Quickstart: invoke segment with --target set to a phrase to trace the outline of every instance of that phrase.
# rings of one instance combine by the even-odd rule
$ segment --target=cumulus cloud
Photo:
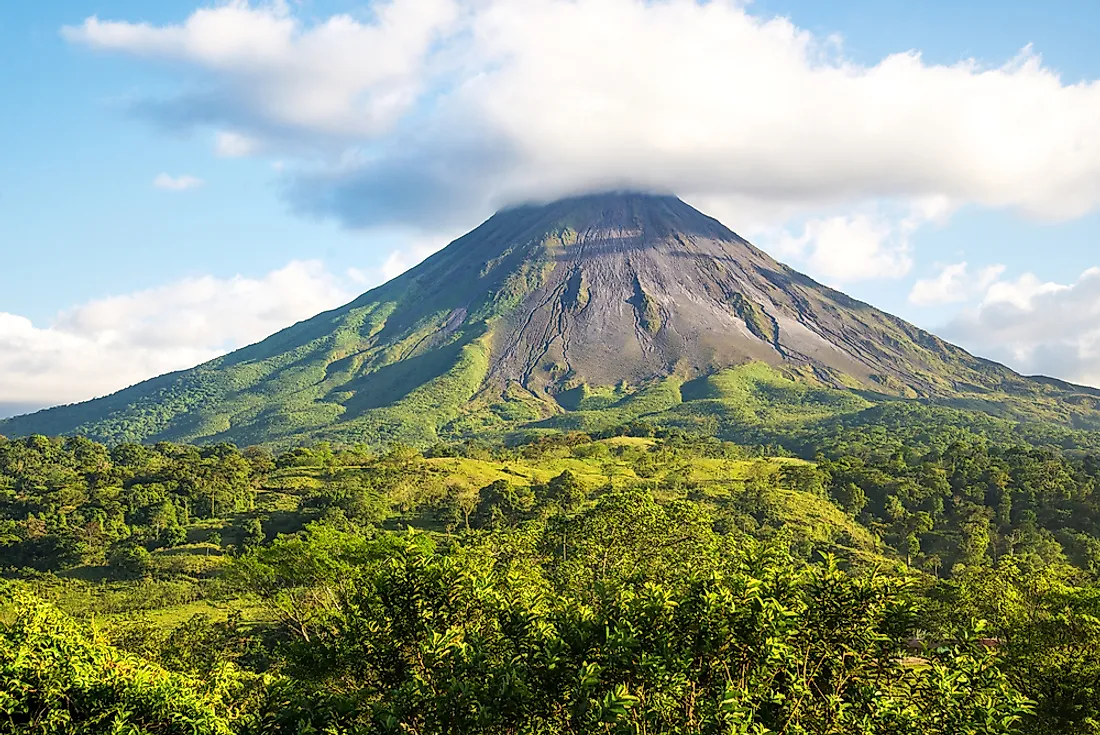
[[[985,267],[972,274],[966,261],[960,263],[941,265],[938,274],[932,278],[918,280],[911,290],[908,298],[910,303],[919,306],[933,306],[964,302],[981,295],[996,282],[1005,270],[1005,266],[998,264]]]
[[[594,189],[630,187],[676,191],[691,200],[734,200],[764,209],[798,208],[803,215],[884,199],[906,202],[931,198],[1009,208],[1044,218],[1074,218],[1100,205],[1100,82],[1065,84],[1030,48],[1002,64],[989,66],[968,60],[947,66],[928,63],[916,52],[896,53],[868,66],[848,59],[835,38],[819,38],[784,19],[757,16],[741,0],[394,0],[378,3],[367,21],[341,15],[313,22],[297,17],[285,3],[258,5],[238,0],[197,11],[181,23],[161,26],[91,18],[63,32],[70,41],[98,49],[167,61],[205,73],[205,83],[172,100],[146,104],[146,110],[177,125],[209,125],[232,131],[271,150],[321,151],[289,174],[287,193],[297,208],[359,226],[398,222],[426,228],[467,224],[497,205]],[[808,245],[846,229],[865,244],[885,238],[881,222],[858,214],[841,221],[824,216],[800,235]],[[906,266],[903,246],[878,247],[873,271]]]
[[[457,17],[457,5],[451,0],[403,0],[378,5],[373,23],[361,23],[343,14],[307,27],[291,15],[285,2],[253,7],[243,0],[234,0],[195,11],[183,24],[166,26],[101,20],[93,16],[78,27],[65,27],[61,33],[69,40],[101,49],[124,51],[140,57],[187,63],[210,74],[208,88],[162,104],[149,104],[148,111],[186,123],[230,122],[242,129],[255,129],[274,136],[305,132],[331,135],[347,139],[375,135],[386,130],[424,94],[433,72],[425,68],[433,41]]]
[[[199,187],[205,183],[202,179],[189,175],[172,176],[166,173],[161,173],[153,179],[153,186],[160,189],[172,191],[182,191]]]
[[[1003,361],[1022,372],[1053,375],[1077,382],[1100,387],[1100,268],[1089,268],[1072,284],[1045,282],[1030,274],[1025,274],[1014,280],[1002,280],[992,284],[980,305],[964,312],[945,328],[944,333],[969,348]]]
[[[827,279],[841,282],[881,277],[895,278],[903,276],[910,270],[912,263],[907,233],[896,231],[888,220],[861,214],[852,216],[836,216],[808,221],[799,236],[785,235],[776,244],[775,250],[778,254],[807,262],[815,272]]]
[[[62,311],[48,326],[37,326],[23,316],[0,312],[0,411],[5,413],[82,400],[109,393],[155,375],[192,366],[262,338],[297,321],[346,302],[354,296],[346,281],[331,274],[317,261],[297,261],[258,278],[236,277],[225,279],[210,277],[189,278],[148,290],[96,300]]]
[[[823,280],[838,284],[873,278],[897,279],[908,274],[913,264],[910,238],[920,227],[930,222],[942,222],[952,208],[952,203],[942,197],[912,201],[907,208],[875,206],[850,214],[811,218],[802,225],[800,232],[781,231],[778,235],[766,230],[758,233],[758,241],[766,248],[781,258],[790,259],[804,263]]]

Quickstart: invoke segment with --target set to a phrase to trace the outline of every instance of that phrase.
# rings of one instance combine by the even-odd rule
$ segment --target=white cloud
[[[61,312],[49,326],[39,327],[23,316],[0,312],[0,404],[45,405],[77,401],[108,393],[165,372],[190,367],[236,348],[259,340],[295,322],[346,302],[354,296],[344,281],[326,272],[320,263],[295,261],[260,278],[237,277],[222,279],[208,276],[181,280],[157,288],[96,300]]]
[[[1005,270],[1005,266],[1000,264],[988,266],[974,273],[970,272],[968,263],[964,261],[960,263],[941,265],[938,274],[933,278],[917,280],[908,297],[910,303],[919,306],[932,306],[964,302],[982,294],[993,285]]]
[[[174,177],[166,173],[161,173],[153,179],[153,186],[160,189],[175,191],[181,191],[196,188],[201,186],[205,183],[202,179],[188,175],[182,175]]]
[[[1040,281],[1034,274],[1025,273],[1014,281],[1001,281],[991,284],[983,302],[983,306],[995,307],[999,304],[1007,304],[1023,311],[1029,311],[1033,309],[1036,297],[1068,290],[1072,287],[1050,282]],[[1091,271],[1086,271],[1085,276],[1089,275]]]
[[[1072,285],[1044,282],[1029,273],[1014,280],[997,281],[990,286],[979,307],[965,311],[944,329],[944,334],[971,349],[1003,361],[1022,372],[1045,374],[1100,387],[1100,268],[1087,269]]]
[[[215,136],[215,149],[218,156],[226,158],[236,158],[254,155],[262,149],[262,144],[257,139],[231,131],[218,131]]]
[[[599,188],[628,186],[675,191],[693,200],[723,198],[775,209],[796,207],[803,214],[886,199],[904,202],[928,197],[1014,209],[1046,218],[1073,218],[1098,207],[1100,195],[1100,83],[1065,84],[1030,48],[998,67],[965,60],[949,66],[926,63],[917,52],[897,53],[868,66],[846,58],[836,37],[819,38],[784,19],[759,17],[741,0],[394,0],[377,4],[369,22],[342,15],[314,22],[299,19],[284,3],[261,5],[236,0],[197,11],[180,24],[159,26],[93,18],[63,31],[68,39],[91,47],[190,66],[205,73],[205,85],[166,104],[147,104],[146,109],[179,125],[211,125],[301,156],[304,149],[323,152],[291,191],[300,209],[338,216],[349,225],[467,223],[500,203]],[[844,223],[824,219],[815,228],[826,235],[844,227],[867,242],[883,236],[879,223],[857,214]],[[870,270],[905,264],[905,256],[897,249]]]
[[[906,238],[898,237],[888,221],[871,216],[861,214],[852,216],[838,216],[808,221],[801,235],[794,237],[786,234],[776,245],[776,252],[808,263],[814,272],[825,278],[840,282],[877,278],[898,278],[908,273],[912,263]]]
[[[853,214],[813,218],[805,222],[799,235],[784,231],[777,235],[762,231],[760,239],[762,244],[778,256],[805,264],[813,273],[830,282],[843,283],[876,278],[896,279],[905,276],[911,269],[913,262],[910,238],[917,229],[926,223],[941,221],[951,209],[951,203],[939,197],[913,201],[905,212],[878,206],[870,207]]]
[[[422,95],[430,72],[424,67],[434,38],[456,18],[457,6],[450,0],[403,0],[378,5],[375,22],[363,25],[347,15],[337,15],[308,28],[290,15],[284,2],[253,7],[246,1],[232,0],[213,7],[196,10],[183,24],[157,27],[144,23],[110,22],[90,17],[80,26],[61,30],[66,39],[102,49],[123,50],[141,57],[189,63],[211,74],[212,84],[207,93],[192,99],[197,117],[241,119],[270,131],[308,131],[343,136],[369,136],[386,129]],[[202,113],[204,103],[223,109]]]

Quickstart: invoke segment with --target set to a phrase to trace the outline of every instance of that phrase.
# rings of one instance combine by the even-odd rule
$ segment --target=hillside
[[[263,341],[189,370],[155,378],[106,397],[0,422],[3,435],[80,434],[104,441],[174,441],[290,444],[306,440],[330,439],[379,445],[398,440],[423,446],[444,439],[561,427],[593,428],[644,418],[714,430],[770,421],[798,422],[859,411],[887,400],[936,402],[1016,420],[1038,421],[1080,428],[1099,428],[1098,392],[1054,381],[1030,379],[975,356],[899,319],[821,285],[769,257],[720,223],[673,197],[614,192],[504,210],[413,269],[340,308],[287,328]]]

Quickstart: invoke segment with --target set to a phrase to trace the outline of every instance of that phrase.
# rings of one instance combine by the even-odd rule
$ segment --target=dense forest
[[[501,444],[461,443],[422,450],[396,444],[384,452],[322,443],[275,453],[261,447],[100,444],[81,438],[0,440],[0,731],[180,733],[920,733],[1100,733],[1100,451],[1094,434],[1002,432],[993,418],[977,426],[962,413],[907,407],[863,425],[824,423],[782,442],[763,436],[738,444],[638,422],[596,434],[556,433]]]

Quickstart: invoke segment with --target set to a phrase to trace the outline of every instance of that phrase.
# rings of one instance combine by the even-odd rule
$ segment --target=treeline
[[[1100,450],[1063,449],[1052,445],[1038,446],[1018,440],[999,442],[968,432],[944,434],[944,427],[937,423],[921,426],[919,421],[907,428],[914,438],[913,444],[885,443],[882,426],[849,428],[840,447],[826,443],[810,455],[814,465],[762,465],[747,481],[755,496],[778,487],[826,497],[871,531],[907,564],[941,577],[969,567],[991,565],[1007,555],[1027,559],[1034,567],[1065,562],[1094,573],[1100,572]],[[640,478],[698,456],[742,459],[791,456],[791,452],[778,445],[747,447],[637,423],[604,434],[659,437],[659,443],[645,451],[625,449]],[[537,457],[571,444],[578,456],[611,451],[582,434],[551,436],[518,450]],[[667,471],[653,487],[699,497],[701,485]],[[512,451],[467,444],[453,446],[447,451],[475,456],[489,454],[504,461]],[[751,511],[751,498],[739,508]],[[911,414],[914,418],[926,415],[918,408]]]
[[[394,487],[414,485],[425,476],[424,457],[465,456],[504,462],[516,459],[533,459],[583,445],[578,454],[598,462],[609,450],[583,434],[507,447],[476,443],[436,447],[423,453],[399,444],[379,454],[360,446],[336,448],[325,442],[274,454],[263,447],[239,448],[228,443],[199,447],[164,442],[149,446],[122,444],[110,448],[81,437],[63,438],[31,437],[9,440],[0,436],[0,570],[27,567],[45,571],[107,564],[132,571],[149,568],[145,552],[214,540],[219,546],[232,538],[239,546],[261,542],[266,534],[254,517],[223,533],[204,528],[202,522],[237,517],[255,509],[256,498],[274,473],[314,472],[321,486],[300,494],[297,510],[304,520],[322,516],[333,522],[374,523],[428,501],[443,505],[445,514],[469,515],[471,497],[435,498],[412,486],[409,498],[391,498]],[[722,453],[732,458],[748,456],[748,451],[727,443],[705,442],[687,449],[632,450],[640,471],[650,475],[673,454],[686,458]]]
[[[0,439],[0,542],[5,566],[50,569],[102,564],[114,553],[116,560],[142,558],[135,550],[177,546],[188,542],[187,529],[195,520],[212,518],[250,507],[258,483],[275,465],[270,453],[253,447],[242,451],[231,445],[196,447],[163,443],[150,447],[124,443],[111,449],[83,438],[48,439],[39,435],[17,440]]]
[[[912,563],[938,575],[958,565],[983,566],[1006,556],[1030,557],[1038,565],[1069,561],[1083,569],[1100,570],[1100,455],[1071,456],[1055,450],[1020,446],[999,446],[976,441],[953,443],[941,451],[898,453],[888,458],[843,457],[822,460],[818,467],[827,475],[831,496]]]
[[[570,457],[598,467],[613,459],[632,472],[626,482],[663,493],[707,500],[708,482],[692,478],[692,463],[702,459],[742,461],[789,453],[777,447],[749,447],[633,424],[611,434],[658,437],[648,445],[612,446],[584,434],[556,434],[513,447],[469,442],[435,447],[422,453],[401,445],[377,455],[362,447],[335,448],[328,444],[297,448],[275,455],[257,446],[241,450],[227,443],[202,448],[162,443],[149,447],[127,444],[109,448],[81,438],[0,440],[0,540],[4,567],[51,570],[107,564],[133,571],[149,567],[144,552],[211,540],[240,547],[259,543],[279,530],[298,530],[306,521],[324,518],[332,523],[375,524],[400,516],[417,526],[427,506],[447,529],[478,527],[495,507],[519,520],[546,488],[502,481],[459,490],[445,478],[433,477],[427,458],[462,457],[507,464],[518,460],[547,463]],[[1005,556],[1030,557],[1034,564],[1069,563],[1086,570],[1100,570],[1100,453],[991,441],[976,437],[944,443],[920,443],[883,452],[878,428],[854,429],[848,433],[843,454],[828,448],[811,464],[755,463],[738,484],[750,493],[715,500],[712,509],[720,525],[742,528],[758,538],[767,529],[763,500],[798,504],[799,497],[767,497],[774,488],[825,497],[874,534],[900,561],[942,577],[957,566],[988,565]],[[295,498],[297,521],[283,528],[264,528],[255,509],[257,494],[297,470],[312,472],[319,481]],[[218,531],[200,527],[203,520],[237,518],[237,525]]]

